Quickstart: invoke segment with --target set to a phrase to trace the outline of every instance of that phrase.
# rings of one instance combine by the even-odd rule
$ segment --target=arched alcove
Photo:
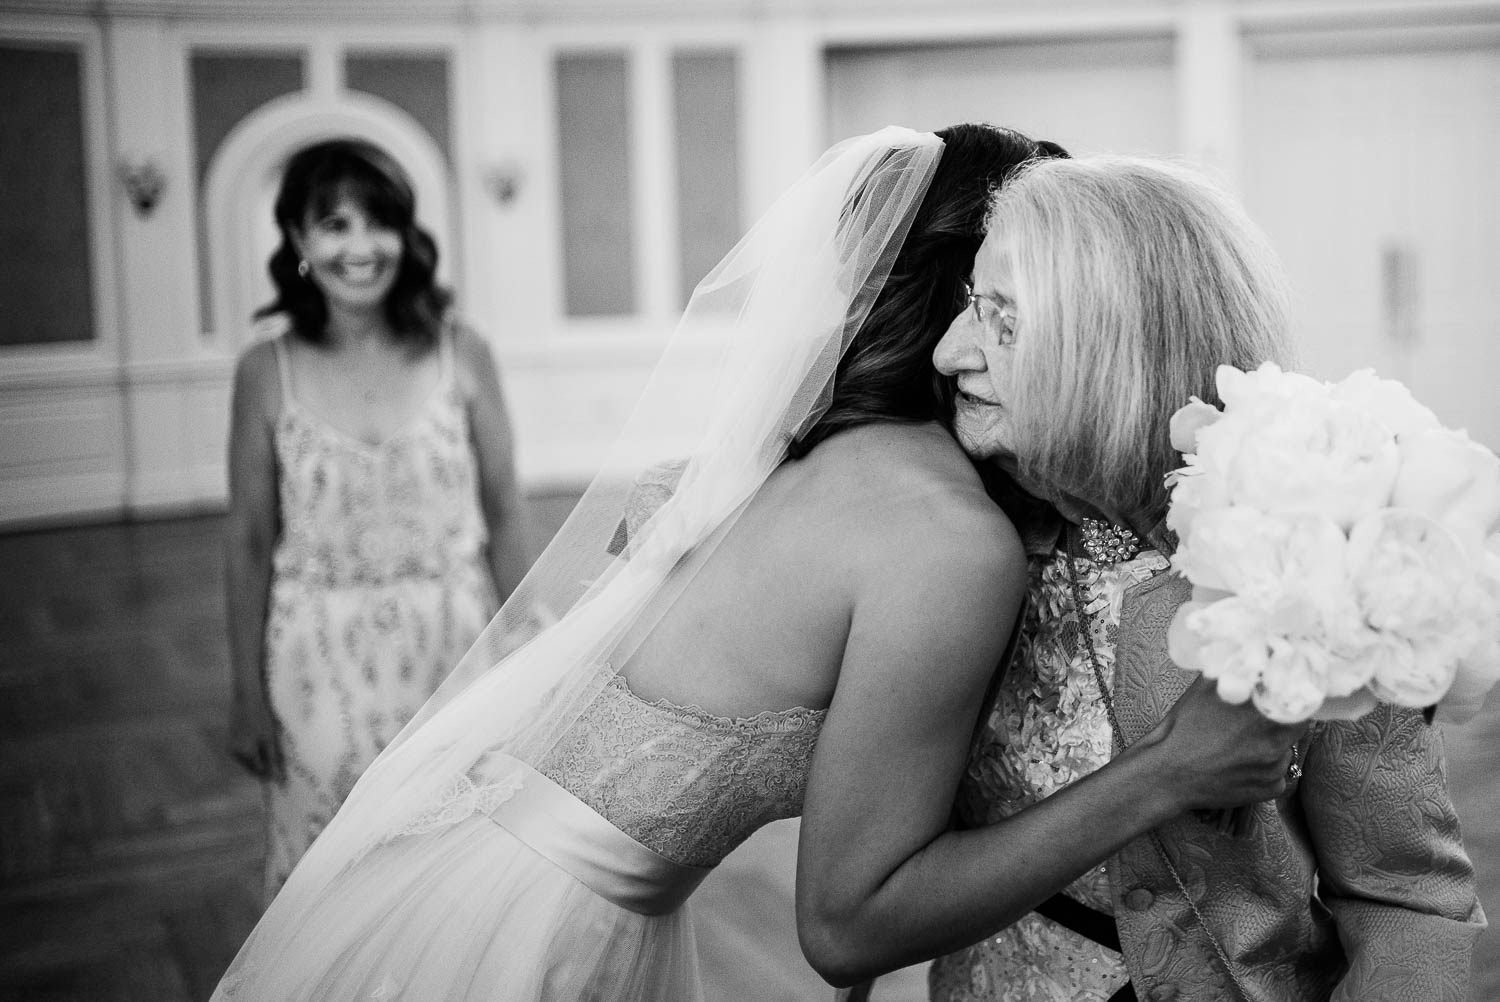
[[[199,286],[206,299],[207,337],[217,346],[233,354],[248,339],[253,311],[273,297],[265,264],[280,240],[273,218],[273,204],[283,165],[294,152],[310,143],[337,136],[361,137],[386,149],[408,171],[416,192],[419,222],[432,233],[440,248],[439,279],[451,283],[452,263],[458,254],[450,202],[451,185],[444,156],[427,132],[404,111],[376,97],[345,92],[332,99],[300,93],[271,101],[236,126],[217,152],[204,180],[202,236],[207,252],[199,257],[208,270]]]

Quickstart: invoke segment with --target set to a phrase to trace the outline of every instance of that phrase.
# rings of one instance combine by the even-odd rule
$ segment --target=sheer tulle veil
[[[762,482],[786,456],[786,443],[826,409],[836,365],[876,300],[936,169],[943,143],[936,136],[893,127],[837,144],[782,196],[698,286],[627,425],[575,510],[510,599],[434,697],[370,767],[270,907],[229,970],[272,963],[296,950],[302,915],[352,867],[385,865],[379,847],[412,834],[436,832],[501,803],[520,784],[516,761],[534,763],[561,736],[690,580]],[[682,467],[676,491],[642,524],[630,526],[628,546],[615,545],[631,487],[644,470],[671,461]]]

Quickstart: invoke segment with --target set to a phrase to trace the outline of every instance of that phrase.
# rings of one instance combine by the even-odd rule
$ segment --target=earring
[[[306,280],[310,272],[310,266],[306,258],[299,261],[297,267],[297,271],[300,277]]]

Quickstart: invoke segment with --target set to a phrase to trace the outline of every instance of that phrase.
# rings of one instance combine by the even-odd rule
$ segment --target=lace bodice
[[[574,725],[537,767],[542,772],[642,844],[676,862],[696,866],[713,866],[761,825],[801,813],[810,761],[826,711],[799,708],[764,712],[748,718],[728,718],[662,701],[648,701],[632,693],[623,677],[614,675]]]

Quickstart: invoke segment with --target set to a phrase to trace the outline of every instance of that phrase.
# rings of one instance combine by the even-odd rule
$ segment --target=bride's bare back
[[[936,424],[880,423],[850,429],[827,439],[801,460],[786,462],[769,477],[739,519],[621,671],[640,696],[696,706],[729,717],[799,706],[824,709],[832,700],[858,606],[886,602],[922,618],[925,603],[942,601],[941,594],[909,559],[916,552],[930,570],[937,563],[1000,560],[994,543],[1012,538],[1008,524],[986,495],[972,466],[949,435]]]

